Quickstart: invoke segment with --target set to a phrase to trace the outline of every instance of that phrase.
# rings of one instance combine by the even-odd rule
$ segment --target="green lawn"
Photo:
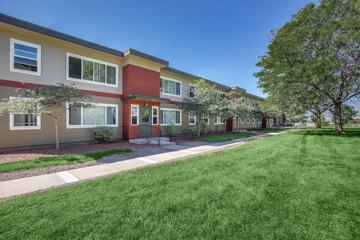
[[[130,149],[114,149],[116,150],[111,150],[96,152],[80,154],[68,154],[52,157],[42,157],[32,160],[27,160],[0,164],[0,173],[15,171],[21,170],[38,168],[43,167],[63,165],[75,163],[81,163],[89,161],[101,159],[101,158],[130,152]]]
[[[243,138],[251,137],[256,135],[256,133],[250,132],[244,132],[240,133],[229,133],[218,135],[212,135],[201,138],[200,140],[211,143],[220,142],[230,141]]]
[[[67,187],[22,197],[0,203],[0,239],[250,239],[299,240],[360,239],[360,130],[353,131],[341,136],[335,136],[328,130],[305,130],[299,133],[292,132],[255,141],[236,148],[190,159],[146,168]]]
[[[265,128],[263,129],[256,129],[255,131],[259,133],[267,133],[278,132],[286,130],[289,130],[289,128]]]

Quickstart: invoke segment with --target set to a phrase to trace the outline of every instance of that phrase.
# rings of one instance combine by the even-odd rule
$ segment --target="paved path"
[[[175,145],[165,146],[163,147],[173,151],[145,156],[121,161],[86,167],[37,176],[23,178],[0,182],[0,199],[5,199],[21,195],[39,191],[55,187],[63,186],[68,184],[122,172],[125,171],[165,162],[184,159],[198,155],[202,155],[238,146],[263,137],[264,135],[230,142],[210,144],[196,146],[182,145]],[[277,135],[273,133],[265,135]]]

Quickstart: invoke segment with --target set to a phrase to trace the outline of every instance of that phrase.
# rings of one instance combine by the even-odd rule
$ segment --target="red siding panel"
[[[139,95],[156,97],[160,97],[160,73],[158,72],[147,69],[133,65],[129,64],[123,67],[123,93],[124,97],[131,95]]]

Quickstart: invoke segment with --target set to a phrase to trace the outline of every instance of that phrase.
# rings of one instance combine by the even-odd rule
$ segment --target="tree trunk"
[[[55,127],[55,131],[56,145],[56,149],[59,150],[60,148],[59,138],[58,127],[58,119],[56,118],[54,119]]]
[[[199,136],[201,135],[201,120],[200,120],[197,125],[197,131],[198,129],[197,136]]]
[[[342,119],[342,104],[337,102],[337,103],[334,104],[334,117],[335,133],[337,134],[341,134],[343,132]]]
[[[286,116],[284,112],[282,115],[283,126],[286,127]]]
[[[316,116],[316,128],[321,128],[322,126],[321,117],[322,117],[320,112],[317,112],[315,118]]]

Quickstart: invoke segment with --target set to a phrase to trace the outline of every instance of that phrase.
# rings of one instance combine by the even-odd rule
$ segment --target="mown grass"
[[[280,132],[286,130],[290,130],[287,128],[265,128],[263,129],[256,129],[256,132],[261,133],[265,133]]]
[[[229,133],[218,135],[213,135],[204,137],[200,139],[200,140],[211,143],[220,142],[230,141],[243,138],[251,137],[256,135],[256,133],[250,132],[243,132],[241,133]]]
[[[137,170],[80,184],[22,197],[0,203],[0,238],[5,239],[250,239],[303,240],[360,239],[360,131],[347,131],[346,136],[336,136],[330,133],[322,135],[323,131],[304,130],[300,132],[295,131],[280,135],[266,138],[243,145],[237,148],[194,158]]]
[[[0,173],[16,171],[28,169],[40,168],[43,167],[63,165],[77,163],[81,163],[89,161],[97,160],[102,158],[114,155],[127,153],[131,151],[130,149],[115,149],[113,150],[101,151],[97,152],[78,154],[67,154],[58,156],[50,157],[42,157],[32,160],[26,160],[6,163],[0,164]]]

